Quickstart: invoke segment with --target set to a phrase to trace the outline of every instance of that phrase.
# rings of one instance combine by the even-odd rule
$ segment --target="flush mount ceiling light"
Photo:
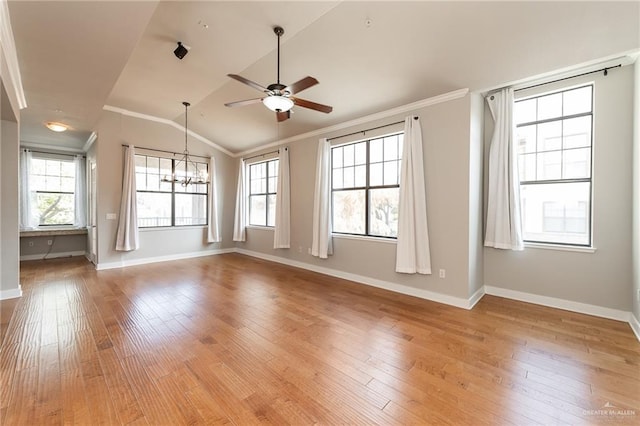
[[[68,130],[68,126],[58,122],[48,122],[44,125],[49,129],[55,132],[63,132],[67,130]]]
[[[294,106],[294,102],[290,98],[283,96],[268,96],[264,98],[263,97],[262,101],[265,106],[271,110],[275,112],[285,112],[290,110]]]

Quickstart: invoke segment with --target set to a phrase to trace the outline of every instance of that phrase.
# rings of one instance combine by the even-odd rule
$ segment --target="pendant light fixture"
[[[200,168],[190,159],[188,149],[188,108],[191,104],[185,101],[181,103],[185,106],[185,124],[184,128],[185,132],[185,146],[182,158],[176,163],[171,178],[166,175],[162,178],[162,182],[168,182],[180,184],[181,186],[185,187],[191,184],[205,184],[209,183],[207,172],[202,170],[204,164],[200,164]]]

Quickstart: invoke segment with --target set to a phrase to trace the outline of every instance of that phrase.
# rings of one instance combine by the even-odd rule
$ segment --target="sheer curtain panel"
[[[316,180],[315,185],[313,215],[313,237],[311,250],[311,254],[316,257],[326,259],[329,255],[333,254],[331,232],[331,190],[330,169],[331,165],[330,161],[331,149],[329,141],[325,138],[319,140],[317,156]]]
[[[501,249],[523,250],[524,246],[521,227],[519,181],[517,155],[514,144],[513,104],[514,100],[513,89],[507,88],[488,97],[487,99],[495,125],[490,147],[488,170],[489,178],[486,231],[485,238],[485,246]]]
[[[237,189],[236,202],[234,226],[233,241],[243,242],[246,241],[246,210],[247,196],[245,176],[245,170],[246,168],[244,159],[240,159],[239,165]]]
[[[213,243],[220,242],[221,240],[218,218],[218,204],[217,199],[216,176],[215,158],[210,156],[209,165],[209,202],[208,211],[209,213],[207,235],[207,243]]]
[[[35,205],[34,195],[31,191],[30,186],[30,173],[32,157],[31,151],[22,149],[20,157],[20,198],[19,215],[20,229],[23,230],[36,228],[38,224],[32,212],[32,209]]]
[[[423,159],[421,126],[419,117],[407,117],[405,121],[404,138],[401,166],[398,223],[398,231],[396,253],[396,272],[412,274],[431,274],[431,269],[429,239],[427,221],[426,196]]]
[[[87,226],[86,205],[87,201],[86,192],[86,162],[84,157],[80,155],[76,155],[74,158],[75,173],[74,214],[74,226],[80,228],[84,228]]]
[[[290,248],[290,185],[289,162],[289,148],[279,148],[279,164],[276,201],[275,223],[274,236],[274,248]]]
[[[135,163],[135,149],[133,145],[128,146],[130,147],[125,147],[125,160],[123,178],[121,202],[116,243],[116,251],[132,251],[139,249],[139,236],[137,220],[137,207],[136,186]]]

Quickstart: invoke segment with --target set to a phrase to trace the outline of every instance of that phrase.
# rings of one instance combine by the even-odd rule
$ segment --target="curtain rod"
[[[618,64],[618,65],[607,67],[600,69],[579,74],[550,81],[529,86],[516,89],[514,89],[514,92],[525,90],[542,86],[562,81],[596,73],[603,72],[606,77],[608,74],[608,70],[616,68],[622,67],[622,64]],[[495,98],[491,95],[490,99],[492,100]]]
[[[136,145],[135,148],[143,150],[167,153],[175,156],[182,155],[185,153],[178,153],[170,151],[157,149],[141,147]],[[196,157],[205,159],[209,159],[210,157],[199,155],[197,155],[189,153],[190,158],[191,157]],[[131,145],[125,144],[120,144],[124,147],[128,147]]]
[[[275,151],[268,152],[261,154],[256,155],[251,157],[243,158],[243,161],[251,160],[252,159],[266,156],[267,155],[278,153],[279,153],[279,150],[275,150]],[[288,146],[283,149],[288,150]]]
[[[85,155],[70,153],[61,153],[57,152],[43,151],[35,150],[27,148],[24,148],[21,150],[37,153],[47,154],[63,156],[67,156],[71,157],[80,156],[83,158],[87,158],[86,157]]]
[[[331,141],[345,137],[346,137],[359,134],[363,134],[363,137],[367,132],[371,131],[400,124],[404,123],[405,121],[404,120],[396,122],[387,124],[364,130],[350,133],[332,138],[328,139],[327,140],[327,141]],[[412,117],[416,120],[420,117],[417,116]]]

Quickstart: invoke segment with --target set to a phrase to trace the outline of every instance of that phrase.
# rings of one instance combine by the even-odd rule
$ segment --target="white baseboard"
[[[226,249],[221,249],[202,251],[163,256],[152,257],[139,259],[123,260],[120,262],[100,263],[96,264],[96,270],[102,270],[113,269],[146,264],[162,262],[185,259],[230,253],[236,252],[236,248],[228,248]]]
[[[9,299],[18,298],[22,296],[22,292],[21,287],[19,284],[18,288],[7,290],[0,290],[0,300],[5,300]]]
[[[311,271],[383,289],[392,291],[398,293],[416,297],[465,309],[471,309],[483,295],[482,289],[478,290],[471,298],[466,299],[426,290],[364,276],[306,263],[253,251],[236,248],[236,252],[242,254]]]
[[[20,256],[20,261],[38,260],[59,258],[77,256],[86,256],[86,251],[72,251],[70,252],[59,252],[46,254],[42,254],[28,255]]]
[[[640,340],[640,321],[632,314],[634,313],[630,313],[629,318],[629,323],[639,342]]]
[[[552,297],[544,296],[491,286],[485,286],[485,294],[497,296],[526,302],[590,315],[610,319],[626,322],[630,321],[630,312],[567,300]]]

